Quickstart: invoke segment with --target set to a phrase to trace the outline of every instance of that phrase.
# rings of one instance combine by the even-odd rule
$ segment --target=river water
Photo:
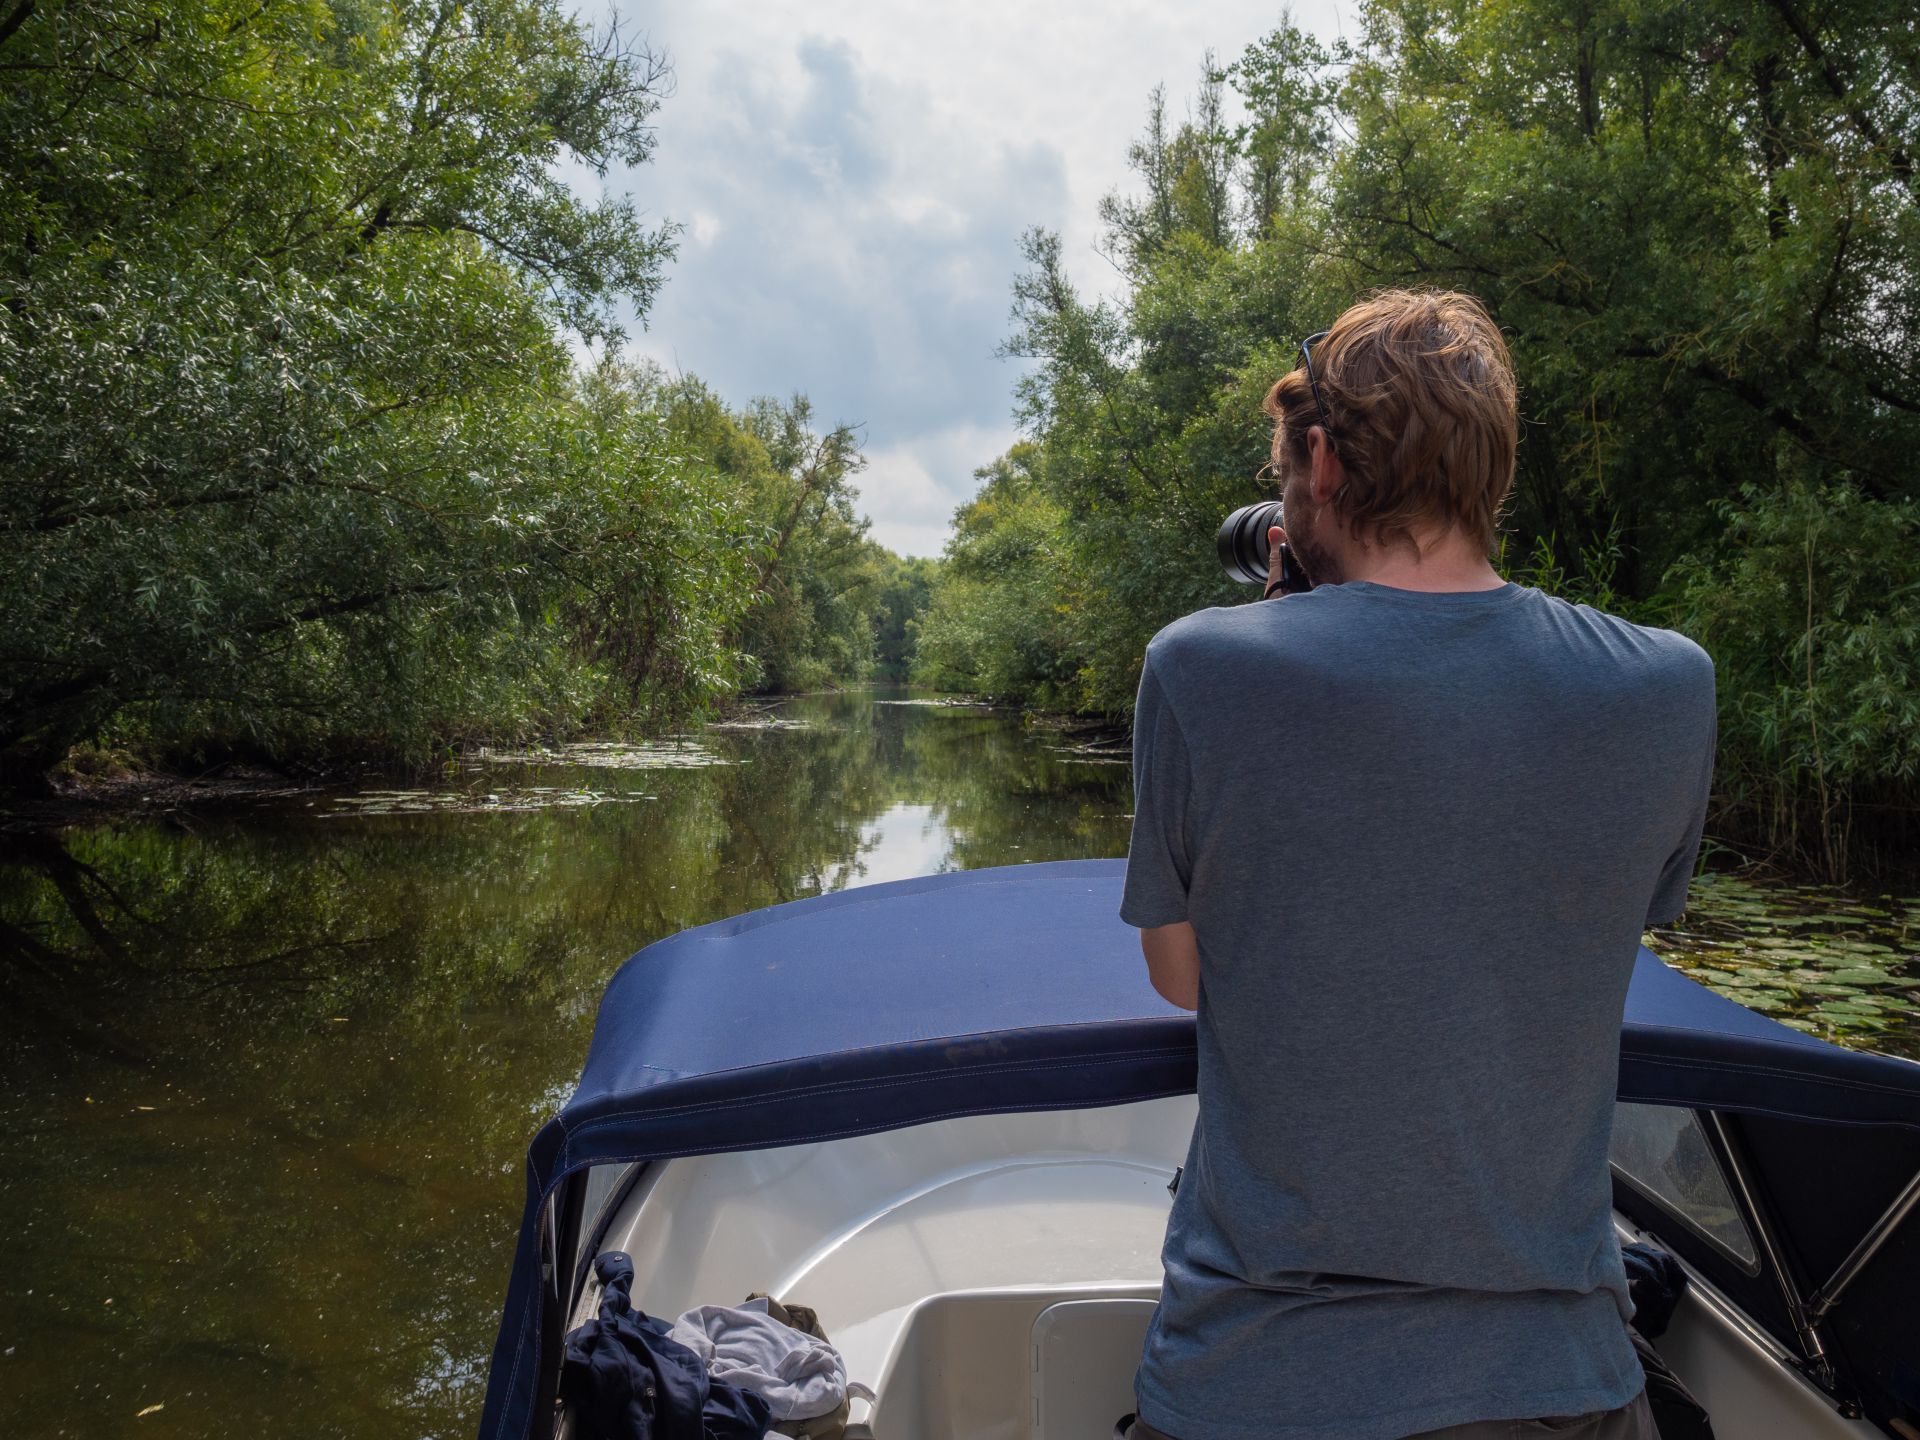
[[[5,988],[0,1113],[0,1412],[11,1435],[454,1437],[473,1433],[521,1202],[524,1147],[578,1075],[602,986],[629,952],[684,927],[811,893],[950,869],[1124,853],[1130,804],[1125,755],[977,707],[940,704],[901,689],[795,698],[746,723],[654,744],[468,757],[434,776],[217,820],[171,816],[17,840],[0,857],[0,981]],[[1781,1019],[1854,1043],[1920,1058],[1920,904],[1711,876],[1682,927],[1653,939],[1677,963]]]

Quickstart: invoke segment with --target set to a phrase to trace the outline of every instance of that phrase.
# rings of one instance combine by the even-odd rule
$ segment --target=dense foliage
[[[1022,400],[1032,448],[987,471],[981,496],[963,512],[921,644],[922,674],[940,682],[1105,713],[1127,709],[1146,639],[1193,607],[1244,598],[1218,577],[1210,537],[1226,510],[1259,497],[1268,436],[1258,399],[1311,333],[1371,286],[1406,283],[1465,289],[1484,298],[1508,334],[1523,386],[1523,435],[1506,554],[1575,595],[1693,630],[1721,656],[1723,800],[1752,830],[1837,867],[1852,823],[1906,822],[1920,797],[1920,630],[1913,621],[1920,569],[1912,506],[1920,492],[1920,41],[1907,8],[1884,0],[1756,0],[1704,8],[1672,0],[1372,1],[1357,44],[1326,47],[1287,27],[1206,76],[1187,122],[1170,126],[1158,95],[1132,156],[1140,188],[1103,206],[1112,254],[1128,283],[1117,301],[1085,298],[1066,279],[1055,236],[1030,235],[1010,350],[1038,360]]]
[[[889,554],[866,537],[867,523],[856,514],[851,479],[865,466],[854,429],[844,424],[818,434],[805,396],[782,402],[760,397],[736,415],[697,378],[669,381],[660,371],[648,370],[646,405],[662,415],[676,447],[705,457],[743,512],[738,535],[715,535],[714,543],[751,547],[750,605],[742,629],[742,642],[751,660],[750,687],[778,692],[814,688],[834,678],[864,676],[875,668],[883,557]]]
[[[0,11],[0,644],[0,764],[17,776],[40,773],[75,741],[105,736],[178,749],[414,753],[464,736],[672,719],[738,687],[860,674],[871,662],[879,602],[838,575],[850,550],[875,563],[846,502],[859,451],[844,428],[815,436],[804,402],[718,415],[759,457],[742,472],[730,446],[662,415],[659,390],[613,362],[580,374],[569,337],[615,341],[618,302],[643,313],[672,251],[672,232],[642,224],[629,200],[584,201],[560,173],[646,161],[665,72],[615,27],[593,32],[556,0],[311,0],[263,7],[234,0],[23,0]]]

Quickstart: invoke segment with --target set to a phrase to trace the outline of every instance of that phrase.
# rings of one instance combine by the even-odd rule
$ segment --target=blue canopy
[[[579,1088],[531,1146],[526,1208],[482,1418],[482,1440],[528,1435],[542,1362],[540,1216],[558,1185],[588,1167],[826,1140],[969,1114],[1106,1106],[1193,1091],[1196,1065],[1193,1015],[1168,1005],[1150,988],[1134,931],[1117,918],[1124,861],[1056,862],[947,874],[812,897],[690,930],[655,943],[630,959],[608,984]],[[1836,1048],[1705,990],[1642,949],[1633,975],[1622,1033],[1619,1099],[1852,1125],[1887,1124],[1920,1129],[1920,1064]]]

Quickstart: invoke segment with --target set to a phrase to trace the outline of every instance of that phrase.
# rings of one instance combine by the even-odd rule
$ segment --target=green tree
[[[616,301],[645,307],[671,249],[671,233],[641,226],[627,201],[583,202],[556,177],[563,158],[598,168],[646,160],[664,71],[614,28],[595,35],[552,0],[351,0],[282,4],[45,1],[8,9],[0,34],[0,611],[0,755],[16,774],[40,771],[73,742],[115,726],[169,742],[418,749],[434,736],[572,722],[610,706],[683,711],[730,680],[704,617],[726,609],[724,568],[675,569],[647,556],[689,495],[668,454],[632,423],[605,434],[607,394],[575,383],[561,331],[609,337]],[[598,602],[614,591],[668,629],[615,655]],[[703,493],[691,508],[717,518],[725,508]]]
[[[815,431],[810,401],[798,393],[785,403],[764,397],[752,401],[741,418],[744,429],[764,446],[771,484],[754,496],[766,534],[759,553],[754,605],[746,623],[742,644],[761,666],[760,688],[780,691],[809,690],[836,678],[863,679],[875,662],[875,615],[879,577],[872,562],[867,522],[856,513],[853,479],[865,465],[854,426],[840,424],[824,432]]]
[[[871,553],[879,572],[875,617],[875,674],[889,680],[906,680],[910,675],[921,620],[929,605],[940,562],[920,557],[900,557],[876,545]]]
[[[982,485],[975,498],[959,510],[931,602],[919,621],[913,673],[916,679],[932,686],[1065,708],[1077,702],[1076,585],[1066,544],[1066,513],[1034,473],[1044,454],[1039,446],[1026,444],[975,473]]]
[[[1751,487],[1721,503],[1730,530],[1725,544],[1675,565],[1658,600],[1664,617],[1698,639],[1715,659],[1721,693],[1718,788],[1743,830],[1776,852],[1798,850],[1828,875],[1846,875],[1858,808],[1870,819],[1911,813],[1920,774],[1920,503],[1872,501],[1855,487],[1761,489]]]
[[[709,466],[737,509],[738,528],[717,533],[712,542],[737,545],[748,572],[733,634],[745,663],[747,688],[769,691],[801,691],[836,680],[862,680],[874,667],[880,588],[888,555],[866,537],[867,522],[857,515],[852,479],[865,466],[855,427],[843,424],[823,432],[816,430],[810,400],[798,393],[785,402],[762,396],[736,412],[695,376],[672,378],[653,366],[642,384],[643,404],[660,412],[677,449]]]
[[[1355,136],[1336,169],[1333,248],[1352,258],[1355,284],[1422,282],[1480,293],[1508,331],[1526,391],[1527,428],[1513,519],[1524,533],[1554,532],[1570,554],[1617,524],[1626,542],[1626,589],[1647,596],[1680,554],[1718,541],[1722,520],[1712,501],[1790,482],[1800,470],[1848,480],[1879,501],[1913,494],[1919,484],[1909,458],[1920,432],[1920,338],[1907,318],[1920,313],[1920,234],[1912,160],[1917,134],[1911,30],[1895,6],[1863,0],[1806,13],[1789,0],[1704,9],[1678,3],[1480,6],[1389,2],[1368,9],[1368,48],[1341,97]]]
[[[1326,47],[1286,25],[1223,68],[1208,62],[1192,117],[1175,129],[1157,91],[1132,156],[1140,187],[1101,208],[1127,288],[1107,302],[1082,298],[1064,276],[1057,236],[1030,235],[1008,351],[1034,360],[1018,413],[1039,455],[1022,466],[1050,507],[1049,539],[984,577],[961,536],[936,587],[921,643],[924,666],[1085,712],[1126,711],[1147,638],[1194,607],[1245,597],[1218,577],[1210,537],[1227,510],[1272,491],[1252,479],[1269,449],[1259,398],[1312,333],[1372,287],[1422,284],[1478,294],[1506,331],[1522,384],[1523,435],[1504,553],[1525,558],[1521,574],[1640,616],[1668,617],[1728,651],[1722,674],[1723,818],[1831,871],[1842,866],[1855,802],[1897,829],[1920,805],[1911,767],[1920,640],[1899,607],[1920,575],[1920,551],[1898,544],[1920,492],[1920,101],[1920,58],[1907,12],[1886,0],[1757,0],[1705,10],[1673,0],[1531,0],[1491,7],[1460,0],[1371,0],[1356,44]],[[1048,571],[1074,595],[1066,621],[1046,637],[1047,663],[1005,664],[1037,643],[1030,613],[1012,600],[1045,587]],[[1824,552],[1796,610],[1765,566],[1799,569],[1794,537],[1817,533]],[[1858,609],[1868,573],[1840,562],[1841,554],[1873,555],[1891,618],[1870,623]],[[1245,119],[1227,127],[1222,86],[1238,94]]]

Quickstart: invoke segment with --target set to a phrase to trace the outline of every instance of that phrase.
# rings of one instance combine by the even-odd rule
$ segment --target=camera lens
[[[1217,548],[1220,561],[1229,578],[1244,584],[1264,585],[1268,577],[1269,558],[1268,529],[1283,524],[1281,503],[1277,500],[1257,503],[1237,509],[1226,518],[1217,535]]]

